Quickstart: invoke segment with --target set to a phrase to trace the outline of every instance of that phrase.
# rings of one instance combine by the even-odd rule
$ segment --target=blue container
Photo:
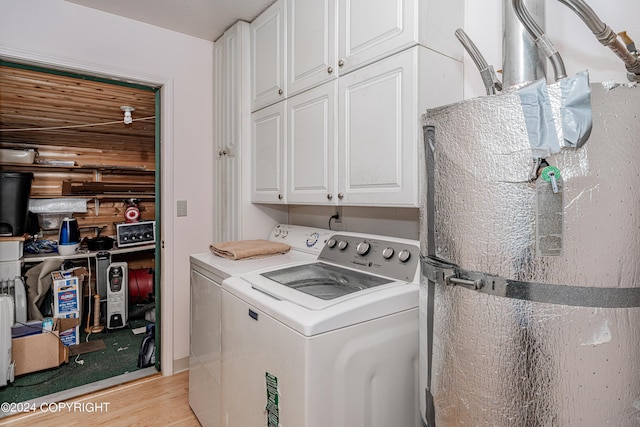
[[[76,218],[64,218],[60,227],[59,234],[59,240],[58,238],[59,245],[72,245],[80,243],[80,234],[78,224]]]

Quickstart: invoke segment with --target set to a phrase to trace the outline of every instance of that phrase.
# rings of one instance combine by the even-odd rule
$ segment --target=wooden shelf
[[[124,183],[102,182],[85,182],[63,181],[62,192],[62,196],[78,196],[93,197],[94,195],[98,197],[125,198],[129,198],[134,197],[138,198],[143,196],[150,197],[155,197],[155,184],[147,183]]]
[[[22,259],[23,263],[36,263],[48,260],[57,259],[86,259],[87,257],[94,258],[98,252],[108,252],[113,255],[119,254],[139,252],[153,250],[155,250],[156,244],[152,243],[150,244],[121,248],[116,248],[106,251],[94,251],[80,252],[73,255],[65,256],[61,255],[57,252],[41,254],[25,254]]]
[[[86,172],[97,171],[104,174],[120,174],[124,173],[128,174],[151,175],[155,175],[155,171],[156,170],[136,167],[115,166],[107,165],[93,165],[67,166],[43,164],[36,164],[0,163],[0,170],[22,172],[55,172],[59,171],[68,172]]]

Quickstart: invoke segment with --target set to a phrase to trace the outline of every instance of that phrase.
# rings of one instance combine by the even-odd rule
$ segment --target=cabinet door
[[[226,62],[226,55],[224,35],[214,42],[214,58],[213,62],[214,74],[214,91],[213,95],[214,105],[214,141],[215,155],[217,160],[222,155],[222,148],[224,145],[224,129],[223,127],[225,119],[225,104],[226,80],[224,75],[224,71]],[[217,165],[215,169],[220,170]],[[219,163],[216,160],[216,165]]]
[[[286,203],[285,190],[285,162],[286,120],[286,100],[257,111],[252,114],[251,154],[252,168],[252,202],[271,203]]]
[[[339,2],[339,49],[338,57],[340,74],[346,73],[418,43],[418,4],[419,0],[352,0]]]
[[[319,0],[315,1],[299,0],[287,0],[287,91],[290,96],[337,77],[336,24],[336,0]]]
[[[247,43],[247,24],[240,22],[225,32],[223,36],[214,43],[214,160],[216,187],[215,223],[216,239],[220,241],[237,240],[239,231],[238,204],[239,180],[238,155],[241,146],[242,130],[241,120],[242,114],[242,84],[241,75],[243,40]]]
[[[256,110],[286,98],[286,51],[285,46],[286,30],[283,0],[278,0],[251,23],[251,75],[252,111]]]
[[[338,202],[334,190],[336,178],[334,171],[336,139],[336,95],[337,81],[333,81],[303,93],[287,99],[288,110],[287,155],[288,160],[287,191],[287,203],[316,204],[330,204]]]
[[[353,72],[339,79],[339,130],[338,163],[339,176],[338,187],[340,203],[347,205],[418,206],[418,159],[419,123],[417,75],[417,47]]]

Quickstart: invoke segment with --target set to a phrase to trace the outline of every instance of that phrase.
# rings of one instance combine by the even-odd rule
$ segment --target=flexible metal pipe
[[[489,65],[477,47],[464,31],[459,27],[454,33],[467,52],[480,72],[484,84],[488,95],[495,94],[502,89],[502,85],[499,81],[492,66]]]
[[[561,3],[568,7],[581,18],[597,38],[601,44],[611,49],[625,64],[628,74],[629,81],[640,81],[640,59],[636,56],[628,51],[624,45],[618,38],[616,33],[598,17],[596,13],[582,0],[557,0]]]
[[[502,87],[508,89],[545,78],[546,72],[546,61],[540,54],[535,42],[529,35],[515,13],[511,0],[503,0],[503,36]],[[537,22],[544,24],[545,20],[545,2],[538,0],[524,0],[529,12]]]
[[[527,31],[535,41],[538,46],[544,53],[551,62],[554,72],[555,80],[557,81],[567,76],[563,60],[553,44],[548,38],[542,29],[528,11],[524,4],[523,0],[512,0],[513,7],[516,15]]]

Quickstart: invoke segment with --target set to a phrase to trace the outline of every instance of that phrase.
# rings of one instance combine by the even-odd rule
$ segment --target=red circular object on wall
[[[127,223],[136,222],[138,221],[140,217],[140,213],[139,209],[135,206],[129,206],[125,211],[124,215]]]

